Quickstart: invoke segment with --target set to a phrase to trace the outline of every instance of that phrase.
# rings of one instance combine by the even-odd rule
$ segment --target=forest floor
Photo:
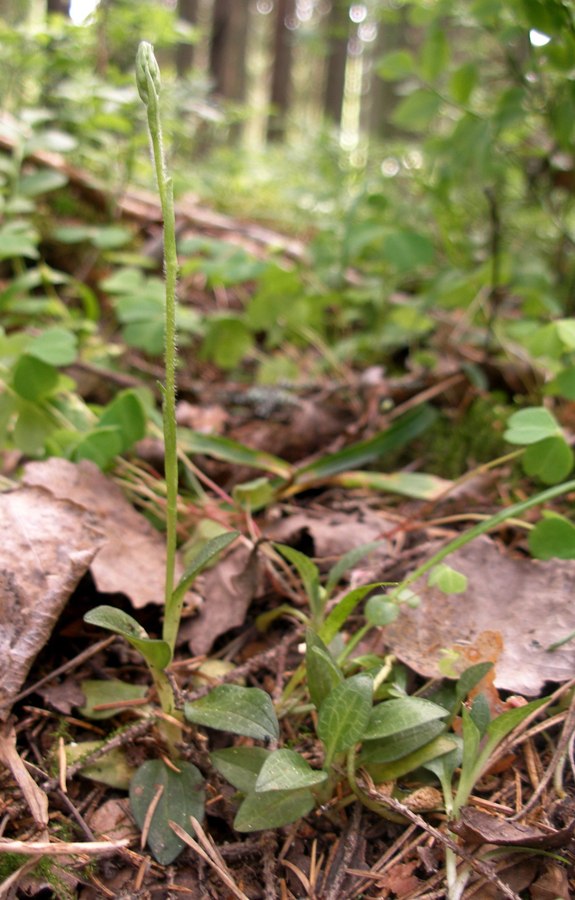
[[[464,663],[494,662],[494,674],[483,686],[494,715],[540,696],[550,697],[548,719],[530,718],[503,743],[490,770],[472,791],[465,828],[449,832],[445,809],[421,802],[379,815],[343,793],[294,824],[244,835],[233,830],[235,794],[211,765],[209,751],[233,743],[229,735],[183,727],[180,754],[200,768],[207,782],[206,817],[195,839],[170,866],[160,866],[142,844],[128,805],[125,769],[165,752],[154,718],[141,712],[150,699],[147,673],[137,654],[119,637],[106,637],[83,622],[83,614],[103,602],[133,612],[151,634],[161,634],[161,556],[142,513],[161,498],[162,444],[149,438],[105,476],[89,463],[77,465],[58,459],[30,463],[12,451],[3,455],[4,495],[19,499],[5,519],[3,535],[17,523],[23,534],[4,579],[19,578],[32,599],[10,605],[8,586],[0,597],[0,647],[16,650],[12,681],[5,675],[3,728],[0,742],[0,898],[218,898],[348,900],[355,898],[440,898],[446,895],[445,848],[454,842],[460,866],[472,869],[464,897],[567,898],[575,893],[573,735],[573,651],[549,665],[545,623],[552,618],[568,633],[573,563],[534,563],[525,551],[524,534],[510,522],[458,552],[456,568],[470,579],[465,599],[427,593],[419,610],[406,610],[390,627],[372,629],[357,651],[384,659],[389,653],[405,667],[408,693],[429,689],[442,676],[441,659],[456,646]],[[494,473],[473,461],[478,442],[489,442],[496,413],[492,388],[511,394],[523,388],[525,372],[484,359],[490,390],[481,392],[465,376],[466,349],[447,328],[441,370],[388,375],[382,366],[359,372],[349,365],[315,383],[272,388],[226,379],[214,365],[185,355],[179,378],[178,421],[195,431],[225,437],[300,467],[375,437],[404,413],[430,403],[443,414],[443,425],[411,443],[409,460],[398,450],[385,469],[433,472],[427,496],[380,492],[326,478],[283,497],[253,516],[231,511],[226,500],[255,473],[252,467],[196,455],[192,474],[205,484],[208,498],[201,506],[182,491],[179,534],[184,545],[206,518],[242,529],[247,539],[202,577],[186,611],[171,672],[181,698],[190,701],[223,678],[261,687],[277,700],[302,660],[303,624],[291,615],[273,618],[264,630],[260,619],[288,601],[303,610],[306,602],[294,579],[251,551],[275,540],[311,556],[323,573],[354,546],[380,540],[381,548],[345,575],[349,585],[398,581],[462,528],[511,500],[512,463]],[[272,246],[293,261],[306,252],[303,244],[249,223],[240,223],[190,204],[179,209],[181,231],[223,238],[264,256]],[[161,366],[131,349],[114,372],[83,364],[69,368],[83,395],[95,401],[111,396],[119,386],[146,384],[158,397]],[[143,696],[118,714],[111,705],[99,718],[84,718],[84,681],[117,678],[142,686]],[[122,200],[120,214],[137,225],[147,254],[157,254],[160,229],[155,201],[133,193]],[[233,289],[216,294],[196,277],[181,285],[182,298],[200,312],[216,303],[233,308],[243,300]],[[287,715],[282,720],[282,745],[300,750],[311,763],[320,761],[320,750],[309,726],[297,733]],[[66,746],[97,740],[124,754],[97,773],[98,754],[75,763]],[[27,527],[43,502],[51,508],[40,515],[41,549],[26,553]],[[78,172],[73,185],[87,203],[99,198]],[[81,561],[52,585],[62,554]],[[446,468],[458,456],[471,476],[456,477]],[[344,627],[349,637],[363,625],[362,615],[354,613]],[[80,509],[79,519],[64,519],[65,505]],[[496,829],[488,833],[485,817],[473,819],[476,812],[491,815]],[[465,415],[473,406],[478,416],[470,425]],[[522,495],[516,477],[512,496]]]

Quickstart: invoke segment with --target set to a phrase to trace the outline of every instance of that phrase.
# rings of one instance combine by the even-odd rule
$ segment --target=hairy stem
[[[163,637],[169,644],[173,653],[181,612],[181,603],[173,600],[177,538],[177,514],[178,478],[176,428],[176,290],[178,270],[172,180],[166,175],[159,104],[160,74],[151,44],[142,41],[138,49],[136,64],[136,78],[139,94],[146,106],[151,145],[162,211],[164,230],[163,236],[165,275],[165,383],[163,393],[163,421],[165,452],[165,473],[167,497],[166,522],[166,552],[165,607]]]

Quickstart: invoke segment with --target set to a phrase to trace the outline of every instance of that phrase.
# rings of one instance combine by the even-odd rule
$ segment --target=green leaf
[[[427,31],[420,56],[421,61],[420,66],[421,73],[423,80],[430,82],[434,81],[448,68],[449,54],[449,44],[445,28],[442,22],[436,20]]]
[[[319,634],[321,638],[326,644],[330,643],[340,631],[355,608],[368,593],[381,586],[379,582],[364,585],[347,592],[332,610],[327,617],[319,630]]]
[[[475,63],[469,62],[462,65],[453,72],[450,78],[449,87],[451,95],[455,102],[463,105],[467,104],[478,82],[478,68]]]
[[[116,429],[120,443],[120,448],[116,453],[124,453],[145,436],[147,422],[145,410],[138,394],[135,390],[129,389],[117,394],[115,398],[107,405],[100,417],[98,425],[99,428],[112,427]]]
[[[488,700],[485,695],[482,693],[477,696],[474,699],[471,707],[470,714],[482,737],[484,735],[491,720],[491,713]]]
[[[421,434],[435,422],[437,415],[431,406],[421,404],[398,419],[387,429],[368,440],[352,445],[341,451],[326,455],[313,463],[296,470],[293,479],[297,487],[306,486],[319,482],[348,469],[352,469],[373,462],[389,453],[396,451]]]
[[[569,319],[565,318],[563,319],[559,319],[556,323],[557,332],[561,340],[569,350],[575,349],[575,318],[571,318]]]
[[[80,771],[82,776],[118,790],[127,791],[135,772],[135,767],[129,763],[123,748],[118,747],[109,750],[94,762],[82,767]],[[103,746],[104,741],[84,741],[76,743],[65,745],[65,752],[67,764],[72,765],[82,760]]]
[[[359,764],[364,765],[381,765],[390,763],[408,756],[437,737],[445,731],[445,722],[436,719],[408,729],[387,738],[365,741],[359,757]]]
[[[429,474],[417,472],[405,472],[385,473],[366,471],[348,471],[334,477],[331,481],[347,489],[361,488],[366,490],[386,492],[420,500],[436,500],[453,486],[453,481]]]
[[[308,789],[296,791],[277,791],[262,793],[250,793],[242,803],[234,820],[234,830],[241,832],[249,832],[279,828],[296,821],[309,813],[315,806],[315,798]]]
[[[367,622],[372,626],[383,627],[395,621],[399,615],[399,604],[388,599],[387,595],[378,594],[370,597],[365,605],[364,614]]]
[[[77,350],[77,339],[74,333],[62,327],[55,326],[47,329],[41,334],[34,338],[26,347],[27,354],[41,360],[46,363],[55,366],[66,366],[72,364],[76,358]]]
[[[309,557],[294,548],[287,545],[277,543],[273,546],[293,565],[302,581],[310,606],[313,617],[317,617],[321,616],[322,608],[320,597],[320,574],[318,568]]]
[[[235,502],[244,509],[255,512],[268,506],[274,501],[277,494],[277,489],[268,478],[263,476],[235,486],[232,490],[232,496]]]
[[[486,731],[486,738],[479,753],[479,746],[480,734],[467,709],[463,706],[462,713],[464,747],[463,752],[462,771],[455,801],[457,809],[465,804],[475,784],[487,766],[491,755],[502,740],[532,713],[546,703],[546,697],[531,702],[521,707],[517,707],[507,711],[491,721]]]
[[[369,675],[359,674],[347,679],[333,689],[321,705],[318,717],[317,733],[326,748],[326,758],[329,762],[335,754],[349,749],[362,739],[369,720],[372,703],[373,680]]]
[[[343,681],[343,673],[332,656],[329,650],[318,635],[309,627],[306,631],[306,670],[308,687],[312,703],[319,709],[330,692]]]
[[[575,559],[575,526],[564,517],[555,514],[541,519],[529,533],[528,540],[530,553],[537,559],[548,560],[553,558],[566,559]]]
[[[575,365],[561,370],[556,376],[546,387],[546,393],[556,396],[560,396],[569,400],[575,400]]]
[[[217,687],[204,697],[196,701],[185,703],[184,710],[186,719],[196,724],[261,740],[271,739],[276,740],[279,736],[279,725],[270,696],[259,688],[249,688],[241,686],[224,684]]]
[[[530,445],[523,456],[522,465],[527,475],[538,478],[545,484],[555,484],[564,480],[572,470],[574,461],[573,452],[562,435],[553,435]]]
[[[455,688],[456,699],[460,704],[488,673],[493,667],[493,662],[480,662],[464,670],[457,681]]]
[[[402,80],[413,74],[415,70],[415,61],[412,53],[407,50],[396,50],[388,53],[376,62],[376,71],[380,78],[390,81]]]
[[[533,444],[546,438],[561,434],[560,428],[554,416],[546,409],[542,407],[531,407],[519,411],[510,416],[504,436],[505,440],[512,444],[525,445]]]
[[[63,173],[52,169],[45,169],[23,176],[20,180],[17,187],[18,193],[25,197],[35,197],[39,195],[62,187],[67,184],[68,180],[67,176]]]
[[[270,751],[260,747],[245,747],[239,746],[213,751],[210,755],[210,759],[218,772],[239,791],[245,794],[254,791],[257,778],[266,759],[270,756]]]
[[[271,752],[264,762],[256,780],[255,792],[260,793],[272,791],[298,790],[304,788],[310,788],[324,782],[327,778],[327,772],[319,770],[314,770],[300,754],[288,749],[282,749]]]
[[[446,717],[449,713],[446,709],[430,701],[415,697],[406,697],[388,700],[379,704],[371,711],[368,724],[364,733],[364,740],[370,740],[393,736],[409,730],[417,728],[428,722]]]
[[[461,573],[444,563],[440,563],[431,570],[428,579],[428,583],[429,587],[437,587],[444,593],[448,595],[462,593],[466,592],[468,581],[467,576]]]
[[[169,822],[174,821],[193,837],[194,832],[190,825],[190,815],[199,820],[203,819],[205,798],[202,774],[193,764],[181,760],[177,760],[178,773],[167,766],[160,760],[151,760],[139,767],[130,784],[130,800],[132,812],[139,827],[143,829],[149,815],[150,806],[160,794],[150,822],[147,843],[158,863],[168,865],[174,861],[186,844],[171,829]]]
[[[105,629],[122,636],[136,649],[137,649],[149,665],[155,669],[162,670],[170,663],[172,654],[169,646],[166,641],[149,638],[144,628],[132,617],[123,611],[110,606],[102,605],[88,612],[84,617],[85,622]]]
[[[21,401],[17,404],[18,416],[13,434],[14,443],[17,448],[27,455],[33,456],[39,453],[44,449],[45,443],[54,428],[52,421],[45,411],[36,405],[25,401]]]
[[[374,551],[384,546],[385,541],[372,541],[356,547],[344,554],[330,570],[328,576],[325,586],[325,592],[327,597],[329,597],[346,572],[355,566]]]
[[[116,456],[120,454],[122,447],[122,439],[119,426],[109,426],[102,428],[93,428],[82,437],[76,444],[71,454],[71,458],[76,462],[85,459],[92,461],[103,470],[107,469],[112,463]]]
[[[395,125],[410,131],[424,131],[438,115],[442,102],[441,98],[434,92],[424,88],[419,88],[399,103],[392,115],[392,120]]]
[[[253,348],[253,337],[244,320],[236,316],[212,317],[208,322],[201,353],[202,358],[210,360],[222,369],[227,370],[237,367]]]
[[[191,561],[186,568],[173,593],[174,600],[179,600],[186,592],[203,569],[207,566],[227,547],[239,536],[239,532],[233,531],[220,534],[208,541]]]
[[[17,394],[27,400],[33,402],[46,397],[53,393],[59,381],[59,373],[55,367],[31,355],[23,354],[18,360],[13,370],[12,377],[12,385]]]
[[[406,756],[385,764],[370,764],[365,766],[375,781],[393,781],[425,765],[430,761],[449,753],[457,746],[455,736],[440,735]]]
[[[80,686],[85,698],[85,704],[78,708],[80,713],[87,718],[97,720],[109,718],[121,712],[122,708],[120,704],[124,701],[129,701],[144,698],[148,690],[147,686],[130,684],[117,679],[103,680],[90,680],[81,681]],[[96,709],[99,705],[118,704],[113,709]]]
[[[132,233],[128,229],[121,226],[113,225],[96,226],[92,229],[91,240],[95,247],[103,250],[110,249],[115,249],[125,245],[132,239]]]
[[[289,480],[293,471],[291,465],[278,457],[261,451],[254,450],[232,440],[185,429],[178,429],[178,443],[186,452],[206,455],[220,460],[267,471]]]

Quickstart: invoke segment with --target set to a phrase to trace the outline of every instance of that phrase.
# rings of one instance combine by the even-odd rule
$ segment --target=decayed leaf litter
[[[504,633],[504,652],[509,639],[513,653],[521,655],[521,641],[533,640],[528,615],[519,616],[525,627],[513,646],[513,621],[509,633],[505,631],[508,607],[501,602],[499,590],[505,585],[517,584],[514,594],[518,610],[525,601],[525,608],[533,610],[536,625],[540,626],[545,616],[545,605],[533,605],[537,590],[541,590],[541,583],[530,583],[530,573],[537,567],[544,582],[549,588],[549,578],[544,569],[550,567],[557,568],[554,564],[538,563],[520,557],[511,560],[513,575],[505,567],[508,551],[503,551],[492,539],[482,538],[451,558],[449,562],[469,577],[469,587],[465,596],[447,597],[442,594],[430,600],[422,586],[416,586],[424,598],[422,608],[403,612],[409,617],[411,628],[400,627],[402,619],[385,629],[382,635],[387,645],[416,671],[429,677],[436,677],[440,650],[462,641],[472,641],[485,624]],[[56,474],[53,470],[46,479],[50,485],[54,476],[54,492],[63,494],[72,481],[79,481],[80,497],[85,489],[85,497],[91,504],[95,494],[99,497],[95,522],[92,509],[88,537],[96,543],[94,564],[103,541],[103,533],[107,532],[107,540],[114,546],[114,523],[109,520],[110,509],[102,500],[104,493],[113,498],[112,509],[115,517],[120,499],[146,527],[147,521],[133,510],[113,483],[90,464],[83,463],[78,466],[61,460],[53,460],[48,463],[30,464],[24,477],[22,487],[1,496],[19,495],[19,501],[30,491],[46,500],[46,488],[39,488],[37,483],[43,480],[47,468],[60,469]],[[304,533],[312,541],[314,553],[321,557],[339,556],[349,548],[348,538],[354,546],[380,536],[392,524],[377,514],[366,523],[365,511],[332,514],[326,519],[325,510],[318,512],[300,511],[269,528],[271,538],[296,542]],[[572,666],[562,653],[561,664],[541,665],[547,659],[544,648],[538,656],[532,655],[518,672],[512,661],[508,663],[509,679],[521,676],[524,692],[529,694],[529,684],[534,694],[547,678],[560,682],[570,677]],[[200,626],[198,630],[199,639],[205,641],[206,653],[216,637],[232,627],[229,615],[230,592],[242,575],[242,566],[236,561],[231,570],[229,560],[224,560],[208,574],[216,576],[223,587],[216,592],[206,591],[208,606],[216,596],[220,598],[222,608],[221,629],[212,635]],[[568,615],[569,586],[573,577],[573,565],[561,563],[562,574],[558,589],[556,580],[546,594],[552,599],[555,616],[549,641],[558,640],[571,630]],[[135,598],[134,582],[125,578],[126,569],[123,565],[119,582],[122,587],[115,587],[114,565],[105,563],[99,574],[103,584],[114,592],[123,591],[126,584],[131,597]],[[252,597],[254,579],[249,577],[243,587],[244,598],[237,616],[237,626],[241,625]],[[498,571],[494,561],[493,552],[502,562],[503,572],[494,577],[494,588],[485,584],[484,571]],[[507,679],[505,667],[502,681],[498,663],[498,687],[518,691],[517,683]],[[79,507],[76,501],[49,494],[59,507]],[[376,562],[384,579],[388,548],[384,547]],[[435,631],[428,621],[429,617],[449,630]],[[485,603],[484,618],[476,616],[478,603]],[[484,601],[483,588],[490,591],[492,605]],[[67,600],[59,596],[57,617]],[[61,531],[58,525],[55,543],[61,548]],[[139,553],[145,546],[147,554],[150,546],[144,541],[139,544]],[[29,659],[28,666],[41,647],[40,642]],[[118,516],[125,529],[126,521],[121,510]],[[86,484],[82,484],[84,475],[78,476],[79,470],[86,472]],[[138,568],[137,551],[131,564]],[[414,652],[414,636],[420,637]],[[566,645],[567,652],[572,660],[570,646]],[[154,591],[154,599],[146,602],[159,602]],[[67,494],[78,495],[68,489]],[[228,611],[227,624],[225,614],[226,607]],[[28,533],[25,541],[31,541]],[[161,549],[159,567],[161,573]],[[49,631],[42,640],[47,640]]]

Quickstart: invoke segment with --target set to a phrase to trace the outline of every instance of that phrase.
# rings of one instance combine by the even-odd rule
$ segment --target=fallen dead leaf
[[[572,896],[567,871],[558,864],[553,862],[548,862],[546,865],[546,871],[530,886],[531,900],[569,900]]]
[[[274,523],[264,527],[263,532],[266,537],[273,541],[296,545],[302,540],[311,540],[312,545],[307,553],[321,561],[323,559],[329,560],[328,566],[332,565],[346,552],[362,545],[378,540],[382,541],[381,546],[369,556],[369,570],[381,574],[382,561],[389,558],[390,549],[388,542],[383,542],[382,534],[396,524],[383,515],[358,506],[348,512],[340,512],[327,509],[321,510],[303,510]],[[362,569],[367,564],[363,560],[361,564]]]
[[[164,601],[165,553],[164,539],[145,517],[136,511],[116,484],[88,460],[76,464],[60,458],[52,458],[46,461],[30,463],[25,467],[22,483],[29,485],[40,485],[55,497],[71,499],[92,512],[105,536],[105,541],[90,567],[97,589],[103,593],[124,593],[136,609],[152,604],[162,605]],[[181,575],[183,567],[178,564],[177,577]]]
[[[113,798],[98,806],[87,818],[87,822],[94,834],[99,839],[105,838],[112,841],[124,839],[134,840],[139,837],[140,832],[136,826],[130,812],[129,800],[125,798]]]
[[[45,489],[35,486],[25,486],[0,495],[0,720],[7,718],[13,699],[18,693],[37,654],[47,641],[57,620],[70,596],[102,544],[102,536],[97,527],[98,519],[91,512],[68,499],[56,498]]]
[[[575,581],[575,562],[557,560],[546,562],[513,556],[493,540],[483,536],[448,556],[448,564],[468,577],[468,587],[464,594],[445,595],[437,588],[428,589],[424,580],[410,586],[423,600],[417,609],[402,608],[399,618],[385,629],[383,636],[387,647],[405,663],[426,678],[442,677],[439,667],[443,649],[463,647],[487,630],[501,632],[504,648],[496,667],[495,687],[530,696],[539,695],[546,681],[563,683],[572,677],[575,664],[575,644],[571,642],[550,653],[545,648],[567,636],[574,629],[573,596]]]
[[[13,727],[5,725],[0,731],[0,761],[10,770],[28,805],[36,827],[40,832],[40,839],[48,840],[48,798],[32,778],[16,749],[16,734]]]
[[[200,655],[208,653],[217,637],[231,629],[242,625],[251,602],[259,594],[261,587],[260,563],[256,552],[245,546],[239,545],[230,552],[215,566],[203,575],[196,587],[205,601],[196,617],[183,623],[180,629],[180,640],[187,641],[193,654]]]
[[[465,807],[461,809],[459,819],[450,824],[450,830],[456,833],[466,842],[472,844],[490,844],[498,846],[513,846],[544,850],[555,849],[566,847],[572,836],[575,825],[573,821],[568,827],[554,832],[546,832],[518,822],[509,821],[472,807]]]

